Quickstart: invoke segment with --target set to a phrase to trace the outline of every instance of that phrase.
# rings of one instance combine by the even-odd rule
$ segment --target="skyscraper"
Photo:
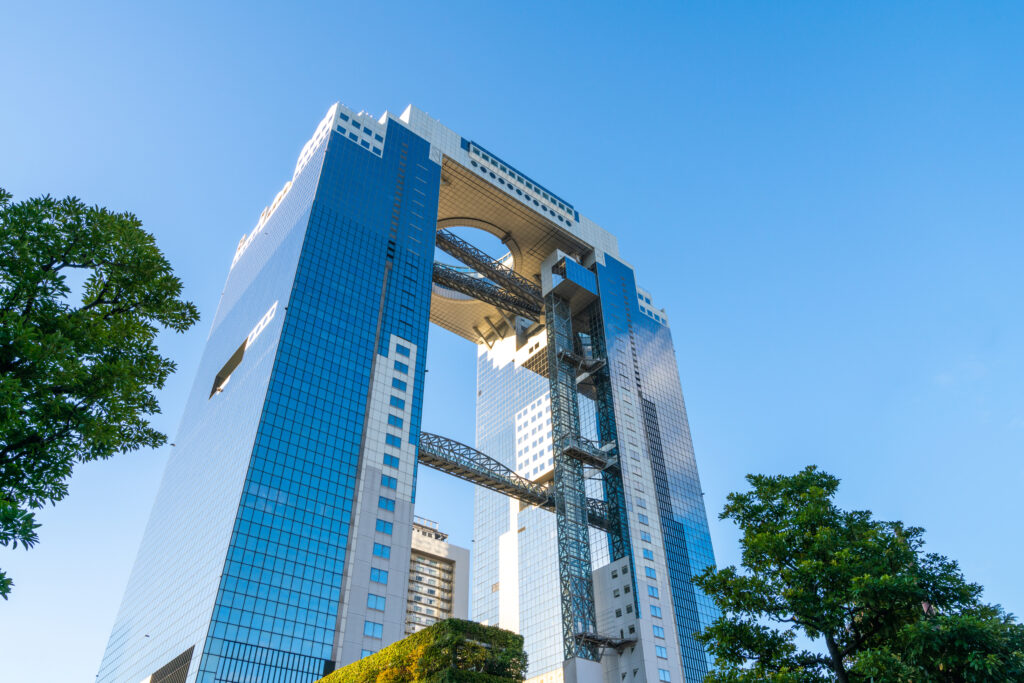
[[[706,600],[686,579],[714,562],[667,321],[619,257],[615,239],[563,199],[483,148],[413,108],[376,118],[334,105],[300,154],[293,176],[238,245],[176,440],[100,669],[99,682],[310,681],[404,636],[417,462],[481,484],[476,507],[474,615],[487,623],[511,624],[526,635],[532,674],[576,680],[619,679],[621,670],[654,680],[700,681],[707,659],[691,636],[713,616]],[[478,345],[478,450],[420,430],[428,324],[432,320]],[[463,226],[499,236],[509,253],[492,257],[447,229]],[[435,246],[458,258],[462,267],[434,262]]]

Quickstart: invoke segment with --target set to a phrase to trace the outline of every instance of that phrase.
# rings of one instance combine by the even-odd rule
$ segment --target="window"
[[[397,396],[390,396],[390,406],[399,409],[405,409],[405,401]]]
[[[383,457],[383,461],[384,465],[395,468],[399,467],[400,462],[399,458],[392,455],[385,454]]]
[[[397,478],[386,475],[381,475],[381,485],[385,487],[393,489],[397,489]]]
[[[386,602],[385,597],[373,594],[368,594],[367,607],[375,610],[384,611]]]
[[[651,536],[648,532],[644,531],[641,531],[640,534],[642,540],[647,542],[651,542],[652,540]]]
[[[374,543],[373,550],[373,555],[387,559],[390,558],[390,546],[378,543]]]
[[[664,639],[665,637],[665,631],[663,627],[654,624],[653,629],[654,637]]]
[[[376,638],[382,638],[382,633],[383,625],[379,623],[370,621],[364,621],[364,636]]]
[[[378,519],[376,521],[376,531],[382,533],[389,534],[389,535],[393,533],[393,523],[384,520]]]
[[[410,349],[404,345],[396,344],[396,353],[402,356],[409,357],[410,355]]]
[[[394,369],[399,372],[407,374],[409,369],[408,365],[396,360],[394,363]]]
[[[386,434],[385,441],[387,445],[395,447],[401,447],[401,439],[397,436],[390,434]]]
[[[645,570],[645,574],[647,578],[656,579],[657,577],[656,572],[654,568],[646,565]]]
[[[659,677],[659,681],[670,682],[671,680],[670,676],[670,672],[664,669],[659,668],[658,671]]]
[[[644,559],[653,560],[654,558],[653,552],[649,549],[645,547],[642,551]]]
[[[656,605],[650,605],[650,609],[652,617],[661,618],[662,616],[662,612],[660,607]]]
[[[645,514],[639,513],[638,516],[640,523],[645,525],[649,524],[649,520],[647,516]]]
[[[375,651],[371,650],[363,649],[361,653],[361,658],[364,658],[371,655],[375,654]]]
[[[394,415],[389,414],[388,419],[388,424],[393,427],[402,428],[404,423],[402,419]]]
[[[655,648],[657,658],[667,659],[668,657],[667,650],[664,646],[656,645]]]
[[[641,498],[638,498],[636,502],[638,507],[644,509],[648,508],[647,507],[645,499]]]
[[[390,511],[395,511],[395,501],[396,500],[381,496],[378,500],[378,507]]]
[[[388,571],[386,570],[375,568],[371,568],[370,577],[370,581],[386,585],[388,582]]]
[[[392,382],[392,387],[401,391],[407,391],[407,384],[403,381],[393,377]]]
[[[658,588],[652,585],[648,585],[648,596],[658,598],[659,596]]]

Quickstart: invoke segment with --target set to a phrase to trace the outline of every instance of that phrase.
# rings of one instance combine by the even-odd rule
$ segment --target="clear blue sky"
[[[571,9],[548,3],[333,3],[301,8],[295,3],[123,3],[16,3],[0,12],[0,183],[21,198],[51,192],[138,213],[173,263],[205,318],[194,331],[162,342],[180,368],[163,393],[159,425],[173,436],[237,241],[290,176],[299,150],[334,100],[378,114],[414,103],[463,135],[476,139],[569,200],[618,237],[622,253],[670,315],[719,563],[736,562],[735,530],[715,519],[728,492],[742,487],[745,472],[792,472],[812,462],[843,478],[842,503],[926,527],[929,549],[959,559],[968,577],[985,585],[987,599],[1024,613],[1019,501],[1024,480],[1024,323],[1022,317],[1024,234],[1024,7],[1018,3],[751,3],[579,4]],[[0,551],[0,563],[17,581],[12,599],[0,605],[0,660],[5,681],[93,681],[168,453],[135,453],[78,469],[67,500],[42,514],[41,544],[31,552]],[[436,329],[430,344],[425,429],[473,441],[474,347]],[[420,513],[440,521],[463,545],[471,542],[471,486],[428,472],[421,474]]]

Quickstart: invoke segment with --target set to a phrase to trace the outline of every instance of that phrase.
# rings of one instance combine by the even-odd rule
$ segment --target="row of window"
[[[364,623],[364,636],[379,639],[383,634],[383,624],[366,619]],[[367,600],[367,607],[372,610],[385,611],[386,597],[369,592]],[[370,568],[370,582],[386,585],[388,581],[388,571],[380,568]],[[390,559],[391,546],[383,543],[373,543],[373,556],[384,559]],[[396,499],[381,495],[378,498],[378,508],[393,513],[396,507]],[[377,518],[375,531],[389,535],[393,535],[393,522]],[[386,489],[397,490],[398,479],[393,476],[382,473],[380,481],[381,487]],[[383,462],[385,466],[397,469],[401,460],[393,454],[383,454]],[[391,434],[385,434],[385,444],[397,448],[401,448],[402,442],[399,436]],[[405,410],[405,400],[393,394],[390,398],[390,406],[399,410]],[[401,429],[404,425],[404,420],[399,416],[388,414],[388,425]],[[407,391],[408,386],[406,382],[397,378],[392,378],[392,388],[403,392]],[[408,374],[410,366],[395,359],[393,367],[396,371]],[[410,349],[402,345],[396,345],[397,354],[406,357],[410,357]],[[373,650],[363,650],[362,656],[373,654]]]

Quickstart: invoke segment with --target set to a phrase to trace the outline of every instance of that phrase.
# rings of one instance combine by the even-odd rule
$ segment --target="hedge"
[[[447,619],[433,625],[358,661],[341,668],[321,679],[318,683],[503,683],[524,680],[527,665],[522,636],[500,628],[458,619]]]

